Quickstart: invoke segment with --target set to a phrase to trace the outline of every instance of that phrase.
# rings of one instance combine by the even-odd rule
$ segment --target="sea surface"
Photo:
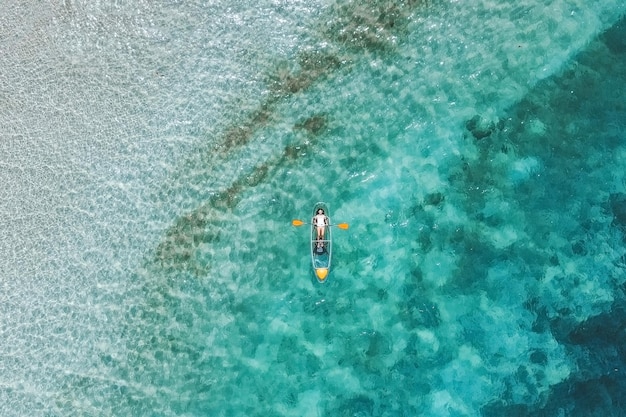
[[[52,2],[0,0],[0,411],[2,417],[123,416],[585,416],[624,416],[626,412],[626,5],[622,0],[418,1],[367,0],[61,1]],[[328,203],[332,223],[349,222],[349,230],[333,230],[333,265],[327,282],[319,284],[311,271],[308,227],[292,227],[292,219],[308,220],[317,201]]]

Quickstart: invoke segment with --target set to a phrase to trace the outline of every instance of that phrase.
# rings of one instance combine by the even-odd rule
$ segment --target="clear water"
[[[382,416],[623,415],[626,389],[624,271],[626,116],[624,101],[626,39],[623,2],[607,0],[595,2],[526,0],[507,4],[488,2],[328,2],[83,2],[3,4],[0,19],[0,177],[2,181],[0,243],[0,416],[124,415],[129,416]],[[309,229],[291,227],[292,218],[307,218],[315,201],[327,201],[334,221],[352,225],[334,233],[333,270],[322,286],[312,276],[308,251]]]

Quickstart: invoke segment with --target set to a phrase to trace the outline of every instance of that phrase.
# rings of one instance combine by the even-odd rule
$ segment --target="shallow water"
[[[10,5],[0,21],[1,148],[3,196],[0,368],[1,415],[217,415],[431,415],[435,416],[556,415],[622,415],[624,407],[624,234],[626,225],[624,69],[624,5],[608,0],[589,6],[582,2],[518,2],[513,5],[443,2],[367,3],[293,2],[184,4],[180,2],[117,4]],[[350,230],[334,230],[333,268],[326,284],[318,284],[310,269],[308,228],[292,228],[291,218],[307,218],[315,201],[327,201],[334,222],[349,222]]]

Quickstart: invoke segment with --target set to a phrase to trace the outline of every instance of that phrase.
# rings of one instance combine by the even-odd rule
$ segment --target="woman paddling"
[[[319,207],[316,214],[313,218],[312,223],[316,226],[317,234],[317,240],[323,240],[325,232],[325,227],[329,225],[328,217],[325,214],[323,209]]]

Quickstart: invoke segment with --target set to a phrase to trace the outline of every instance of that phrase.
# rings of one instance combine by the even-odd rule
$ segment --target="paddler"
[[[325,229],[329,224],[328,218],[325,214],[323,209],[319,207],[316,214],[313,218],[312,223],[316,226],[317,234],[317,240],[324,240]]]
[[[326,249],[323,242],[319,241],[318,241],[316,245],[315,252],[316,255],[322,255],[326,253],[327,253]]]

